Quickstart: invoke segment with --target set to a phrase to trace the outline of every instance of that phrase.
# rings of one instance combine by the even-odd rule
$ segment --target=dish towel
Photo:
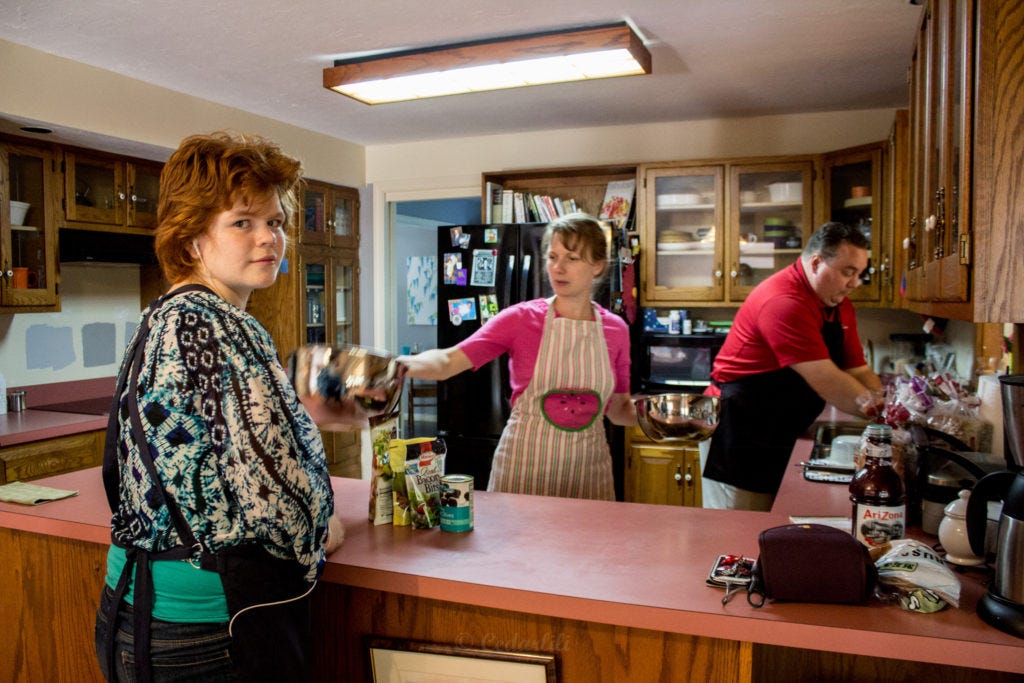
[[[0,501],[29,505],[37,505],[78,495],[78,490],[65,490],[31,484],[23,482],[13,482],[0,486]]]

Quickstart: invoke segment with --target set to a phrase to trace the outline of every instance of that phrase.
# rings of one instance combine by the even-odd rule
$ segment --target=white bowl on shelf
[[[703,199],[699,193],[679,193],[677,194],[670,194],[658,195],[656,199],[656,204],[658,208],[670,208],[699,205]]]
[[[802,201],[802,188],[803,186],[801,182],[780,182],[768,184],[768,189],[771,202],[797,202]]]
[[[11,200],[10,204],[11,218],[11,224],[17,226],[23,226],[27,212],[31,205],[25,202]]]

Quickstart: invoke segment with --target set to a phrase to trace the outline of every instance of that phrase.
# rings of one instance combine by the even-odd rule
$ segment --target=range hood
[[[157,263],[153,248],[153,240],[152,236],[71,229],[60,229],[59,234],[59,259],[61,263],[125,263],[145,265],[153,265]]]

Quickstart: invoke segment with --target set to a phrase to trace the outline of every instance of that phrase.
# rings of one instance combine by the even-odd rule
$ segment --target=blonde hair
[[[548,252],[553,239],[557,236],[565,249],[578,252],[586,261],[602,264],[602,270],[597,279],[604,276],[608,270],[608,239],[599,221],[588,214],[581,212],[576,212],[559,217],[548,224],[542,238],[542,247],[544,254]]]

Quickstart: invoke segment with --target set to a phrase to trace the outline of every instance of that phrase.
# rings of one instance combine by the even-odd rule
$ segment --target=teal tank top
[[[215,572],[194,567],[186,560],[158,560],[152,562],[153,601],[152,617],[164,621],[178,623],[215,623],[228,621],[229,615],[220,576]],[[106,585],[114,590],[127,560],[125,549],[112,544],[108,552]],[[126,594],[126,602],[133,604],[134,575]]]

